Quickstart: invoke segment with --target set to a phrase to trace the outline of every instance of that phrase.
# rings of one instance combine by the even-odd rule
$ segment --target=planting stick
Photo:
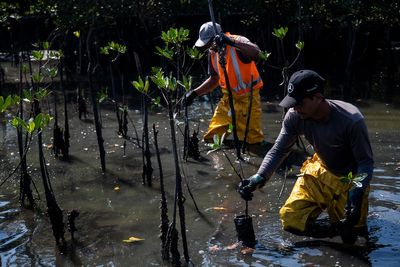
[[[222,43],[219,48],[218,50],[219,58],[219,63],[222,67],[226,84],[226,88],[228,92],[229,104],[231,111],[232,122],[233,130],[232,129],[234,140],[234,144],[236,149],[236,153],[237,159],[242,160],[240,149],[239,140],[238,141],[236,122],[236,113],[234,107],[233,95],[232,92],[226,68],[226,57],[225,59],[226,52],[225,47]],[[212,22],[213,23],[214,35],[217,35],[218,33],[216,29],[216,25],[213,8],[212,4],[212,0],[208,0],[209,5],[209,9]]]
[[[242,153],[245,153],[246,148],[248,131],[250,120],[252,107],[253,95],[253,76],[251,76],[251,81],[250,92],[248,108],[247,116],[246,121],[246,126],[245,131],[244,138],[242,146]]]
[[[222,151],[227,159],[232,168],[239,178],[241,182],[243,182],[243,178],[242,177],[236,169],[233,164],[224,150],[222,150]],[[246,199],[245,204],[245,215],[248,216],[248,202]],[[241,169],[242,169],[240,162],[239,160],[239,162]],[[242,174],[244,178],[243,170],[242,170]]]

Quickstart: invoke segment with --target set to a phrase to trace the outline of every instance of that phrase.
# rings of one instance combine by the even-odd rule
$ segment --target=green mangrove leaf
[[[48,50],[49,50],[50,46],[49,42],[47,41],[45,42],[43,42],[42,45],[43,49]]]
[[[303,42],[299,40],[295,45],[297,49],[301,51],[302,49],[303,51],[304,46],[304,42]]]
[[[353,179],[354,182],[360,182],[364,180],[368,175],[367,173],[360,173],[362,174],[357,174]]]
[[[205,54],[200,52],[201,51],[196,48],[197,47],[191,48],[190,47],[186,49],[186,52],[189,57],[195,60],[199,60],[203,58]]]
[[[100,47],[100,54],[109,55],[109,52],[108,47]]]
[[[32,53],[33,58],[37,60],[42,60],[44,57],[44,52],[42,51],[37,50],[33,50]]]
[[[148,93],[149,87],[149,83],[148,76],[146,76],[145,81],[144,88],[144,92],[147,93]]]
[[[43,81],[43,78],[41,74],[39,73],[34,73],[32,77],[34,82],[37,83],[39,83]]]
[[[35,124],[34,120],[30,119],[28,123],[28,130],[27,128],[28,133],[32,133],[31,134],[35,131]]]
[[[25,121],[18,117],[14,117],[12,121],[11,120],[11,125],[16,128],[18,127],[22,127],[25,131],[28,131],[28,127],[26,122]]]
[[[213,141],[214,143],[212,144],[220,145],[219,136],[216,134],[214,134],[213,137]]]
[[[260,60],[265,61],[267,61],[271,54],[272,53],[268,53],[267,51],[261,51],[259,55]]]
[[[348,177],[348,179],[352,180],[353,179],[353,175],[352,172],[349,172]]]
[[[44,116],[44,120],[42,122],[42,127],[44,127],[48,126],[50,122],[53,118],[53,117],[48,114],[45,114]]]
[[[340,183],[341,182],[344,184],[350,184],[351,182],[351,180],[347,177],[343,177],[340,179]]]
[[[282,27],[278,28],[274,28],[272,34],[278,38],[282,40],[286,35],[288,31],[288,27]]]
[[[231,134],[233,131],[233,124],[229,124],[227,131],[227,132]]]
[[[34,128],[33,130],[35,131],[39,129],[41,127],[42,123],[43,114],[41,113],[39,113],[35,118],[33,122],[34,122],[33,124]],[[31,122],[29,126],[31,127]]]
[[[156,54],[160,56],[164,57],[170,60],[173,60],[174,52],[173,50],[168,48],[169,47],[161,48],[157,46],[156,45],[156,50],[157,50]]]

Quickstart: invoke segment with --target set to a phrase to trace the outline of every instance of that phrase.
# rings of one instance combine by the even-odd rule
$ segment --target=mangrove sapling
[[[64,160],[68,160],[69,158],[69,149],[70,145],[69,138],[70,140],[69,124],[68,113],[66,92],[64,82],[64,57],[62,53],[60,53],[60,60],[58,68],[59,69],[60,79],[60,87],[63,95],[64,105],[64,151],[65,153],[63,154]]]
[[[65,244],[64,233],[65,232],[64,228],[63,215],[62,211],[57,202],[52,188],[49,176],[43,151],[42,132],[39,123],[37,128],[38,134],[38,146],[40,167],[45,194],[47,206],[47,212],[49,216],[51,223],[53,232],[57,245]],[[40,116],[40,110],[38,101],[34,99],[34,109],[36,116]]]
[[[88,65],[88,70],[89,84],[91,96],[93,111],[95,127],[99,150],[101,165],[102,172],[106,171],[105,153],[104,144],[104,140],[102,134],[102,129],[99,112],[97,103],[96,94],[96,90],[93,83],[93,77],[96,73],[97,67],[98,69],[98,64],[94,66],[94,60],[92,54],[92,46],[91,48],[92,35],[94,30],[92,27],[89,31],[87,38],[87,43]]]
[[[180,113],[185,96],[185,93],[191,89],[192,81],[192,77],[188,75],[195,62],[200,60],[205,55],[196,48],[190,48],[184,43],[189,40],[189,30],[182,28],[171,28],[165,32],[163,30],[161,37],[164,43],[164,48],[156,47],[156,54],[164,58],[172,65],[175,70],[175,78],[182,87],[178,87],[173,93],[172,91],[173,96],[171,99],[175,98],[175,108],[174,106],[175,113]],[[187,106],[185,104],[184,111],[185,120],[184,135],[183,133],[184,139],[183,157],[185,161],[187,161],[188,155],[188,146],[190,138],[190,134],[188,114]],[[187,60],[188,56],[191,60]]]
[[[28,146],[23,144],[23,137],[22,126],[17,126],[17,136],[19,153],[21,165],[20,182],[20,195],[19,199],[21,206],[25,206],[25,199],[28,199],[28,203],[27,207],[31,209],[34,208],[35,204],[31,188],[32,179],[28,172],[27,163],[24,150],[27,151]],[[23,84],[22,80],[23,76],[23,66],[22,59],[19,63],[19,97],[18,118],[22,121],[24,116],[23,107]],[[26,141],[28,140],[26,137]]]
[[[168,211],[168,207],[167,203],[165,190],[164,185],[164,181],[162,165],[158,144],[158,131],[154,123],[153,125],[154,143],[155,147],[158,164],[159,168],[160,184],[160,192],[161,196],[160,203],[160,216],[161,222],[159,228],[160,228],[161,250],[162,260],[169,260],[169,248],[165,245],[167,245],[167,237],[169,225]]]
[[[51,81],[51,86],[53,89],[54,114],[53,138],[53,145],[52,149],[56,157],[59,157],[60,153],[61,154],[63,159],[67,158],[66,153],[66,148],[64,139],[63,130],[59,127],[58,122],[58,109],[57,104],[58,102],[57,93],[54,89],[54,79],[57,75],[57,69],[53,68],[46,68],[46,72],[45,73],[50,77]]]
[[[143,122],[142,145],[142,159],[143,163],[142,182],[145,185],[147,180],[148,186],[152,187],[152,176],[153,170],[151,161],[150,144],[149,140],[148,119],[148,107],[149,103],[147,95],[149,91],[149,84],[147,76],[144,83],[142,78],[142,71],[139,56],[135,51],[134,55],[135,57],[136,67],[139,74],[139,78],[138,81],[133,81],[132,83],[134,87],[142,93],[142,106]]]
[[[18,124],[19,121],[23,121],[23,112],[22,97],[8,95],[5,99],[0,95],[0,113],[4,113],[7,109],[11,109],[15,105],[19,105],[19,110],[17,116],[16,115],[10,123],[17,129],[17,137],[20,160],[19,164],[15,167],[13,171],[0,183],[0,187],[15,174],[20,167],[20,193],[19,198],[21,206],[31,209],[35,208],[35,203],[32,192],[31,187],[32,180],[27,167],[26,154],[30,146],[32,139],[32,135],[28,135],[28,130],[26,136],[26,141],[23,145],[23,135],[22,126],[24,125],[28,129],[28,124]],[[22,84],[20,81],[20,94],[22,94]],[[28,200],[28,204],[24,203],[27,198]]]
[[[77,89],[77,98],[78,110],[78,114],[79,120],[82,120],[82,116],[86,119],[87,119],[87,115],[88,113],[87,108],[86,99],[84,98],[83,91],[79,86]]]
[[[182,179],[179,161],[177,146],[175,127],[174,110],[173,103],[171,97],[171,93],[176,89],[177,85],[176,79],[171,76],[170,77],[166,77],[161,69],[153,69],[153,74],[150,79],[155,83],[160,90],[168,106],[168,113],[172,145],[174,160],[176,183],[175,189],[174,200],[173,221],[170,227],[170,233],[174,234],[176,230],[176,226],[177,208],[179,209],[179,215],[180,221],[182,242],[184,253],[184,258],[188,264],[190,260],[186,236],[186,231],[185,214],[183,202],[184,202],[182,191]]]
[[[41,61],[43,58],[43,51],[33,51],[32,53],[35,59],[39,60],[39,71],[33,75],[31,62],[29,58],[29,63],[31,75],[31,84],[33,100],[32,101],[32,110],[35,119],[31,121],[27,124],[17,119],[15,122],[29,128],[27,129],[31,132],[37,131],[39,160],[42,179],[46,199],[47,211],[52,226],[53,234],[58,245],[61,245],[60,242],[65,245],[63,216],[62,211],[57,202],[52,188],[49,176],[43,151],[42,129],[49,124],[51,117],[47,114],[43,115],[41,112],[40,103],[48,94],[46,89],[38,87],[39,82],[43,81],[43,76],[41,72]]]
[[[56,157],[58,157],[61,153],[64,158],[65,151],[65,143],[63,137],[63,132],[61,128],[59,127],[58,122],[57,102],[57,98],[55,92],[54,95],[54,116],[53,135],[53,145],[52,149]]]
[[[76,218],[78,217],[80,213],[76,210],[71,210],[73,211],[68,212],[67,219],[68,231],[69,231],[71,236],[71,240],[75,240],[74,238],[74,234],[77,230],[75,223]]]
[[[100,48],[100,54],[108,55],[109,63],[109,68],[111,80],[111,84],[112,94],[114,105],[114,110],[116,114],[118,125],[118,134],[121,135],[126,140],[126,131],[124,131],[123,117],[124,115],[120,113],[120,111],[124,112],[120,107],[117,98],[115,82],[115,72],[120,73],[117,64],[119,59],[121,55],[125,54],[126,50],[126,46],[120,44],[112,41],[105,46]],[[122,86],[122,93],[123,91],[123,84]],[[125,147],[126,142],[125,140],[124,145]],[[124,104],[122,102],[122,107]]]

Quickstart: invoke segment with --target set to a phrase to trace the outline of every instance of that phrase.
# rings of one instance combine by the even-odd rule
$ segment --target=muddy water
[[[159,191],[157,163],[153,156],[154,186],[150,188],[141,184],[142,159],[140,150],[133,143],[128,143],[124,152],[123,145],[124,141],[116,135],[115,115],[105,108],[102,113],[106,152],[107,173],[101,173],[94,127],[91,121],[79,121],[71,110],[71,162],[63,162],[55,159],[50,150],[45,151],[54,191],[60,206],[67,212],[73,209],[80,210],[80,215],[76,221],[75,243],[66,232],[69,250],[60,254],[55,246],[49,221],[45,213],[45,202],[39,174],[35,145],[29,153],[28,160],[41,199],[37,199],[40,210],[33,212],[20,209],[18,202],[18,177],[13,177],[0,188],[0,253],[2,266],[161,266],[169,265],[160,260],[159,221]],[[371,239],[367,242],[360,238],[354,246],[344,246],[338,238],[318,240],[295,236],[281,230],[278,213],[289,193],[294,182],[294,175],[289,176],[280,198],[278,197],[283,185],[282,172],[278,172],[263,189],[255,193],[255,198],[248,204],[258,242],[256,249],[252,254],[243,254],[241,247],[236,245],[236,234],[233,222],[234,215],[243,214],[245,205],[235,190],[239,181],[222,152],[206,153],[208,148],[201,142],[200,149],[204,160],[182,163],[182,169],[201,213],[197,212],[184,184],[186,222],[189,253],[194,265],[201,266],[352,266],[397,266],[400,244],[398,237],[400,218],[400,164],[400,111],[383,104],[374,104],[367,107],[360,107],[366,118],[375,155],[376,164],[370,197],[369,230]],[[152,113],[150,121],[157,124],[169,207],[169,219],[172,221],[174,177],[173,159],[167,118],[165,113]],[[1,181],[18,163],[18,156],[15,144],[15,131],[2,123],[0,145]],[[263,116],[267,140],[271,142],[275,139],[280,128],[281,112],[265,112]],[[193,109],[192,126],[204,132],[211,114],[210,109],[205,103],[201,103]],[[262,158],[251,152],[241,165],[245,176],[249,176],[255,172]],[[137,128],[141,127],[140,115],[133,111],[129,113]],[[145,239],[136,243],[123,243],[131,236]],[[51,130],[46,130],[44,138],[46,145],[51,144],[50,136]],[[234,160],[233,150],[227,149],[227,154]],[[270,110],[270,106],[264,104],[264,111]],[[182,138],[179,134],[179,146],[182,147]],[[240,168],[239,163],[234,163],[236,168]],[[296,174],[295,166],[291,174]]]

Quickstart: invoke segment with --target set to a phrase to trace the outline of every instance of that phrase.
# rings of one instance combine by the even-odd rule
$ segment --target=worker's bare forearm
[[[208,93],[212,91],[218,86],[219,82],[219,77],[216,75],[212,75],[201,84],[201,85],[194,89],[195,92],[200,96]]]
[[[253,61],[257,61],[259,57],[261,51],[257,44],[252,43],[251,41],[244,37],[238,36],[240,37],[235,37],[231,39],[234,41],[235,46],[243,55],[244,56],[252,60]]]

